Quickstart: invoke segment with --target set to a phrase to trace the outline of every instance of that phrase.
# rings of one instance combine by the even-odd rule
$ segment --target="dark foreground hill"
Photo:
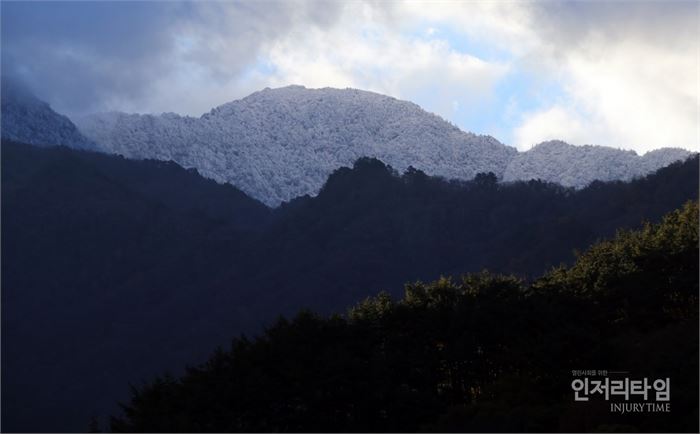
[[[81,431],[90,413],[113,405],[115,393],[123,388],[123,380],[136,381],[154,369],[163,367],[164,355],[177,358],[177,351],[184,351],[184,357],[207,351],[221,338],[208,334],[214,327],[203,328],[204,336],[195,333],[198,323],[206,320],[205,310],[195,308],[198,300],[209,306],[217,304],[206,277],[214,246],[209,240],[231,240],[240,244],[269,218],[270,210],[229,185],[221,185],[171,163],[126,160],[122,158],[61,148],[42,149],[3,141],[2,152],[2,354],[3,430]],[[78,403],[93,405],[86,414]],[[206,259],[198,254],[201,245],[207,252]],[[192,282],[207,282],[195,291]]]
[[[502,184],[486,173],[469,182],[448,182],[411,169],[401,176],[377,160],[360,159],[353,169],[336,170],[316,198],[302,197],[272,211],[228,185],[220,185],[172,163],[139,161],[63,148],[45,148],[2,142],[2,354],[3,430],[72,431],[84,429],[89,418],[115,411],[115,401],[128,398],[128,382],[136,384],[160,372],[203,360],[216,345],[223,344],[239,332],[257,332],[276,317],[308,306],[322,312],[338,311],[382,289],[401,295],[404,282],[489,269],[535,278],[552,266],[573,261],[573,249],[586,249],[594,240],[612,235],[618,227],[638,227],[643,220],[657,221],[665,213],[697,197],[698,157],[630,183],[595,183],[580,192],[541,182]]]
[[[374,158],[358,160],[353,169],[341,168],[330,177],[318,196],[300,198],[277,210],[274,222],[247,256],[249,269],[266,261],[275,265],[264,269],[264,280],[275,282],[264,294],[271,295],[278,306],[290,297],[296,305],[303,296],[305,305],[327,312],[328,306],[348,305],[367,295],[368,287],[399,295],[404,281],[430,280],[442,274],[453,275],[485,269],[528,277],[538,276],[550,268],[574,260],[574,249],[584,249],[598,239],[613,235],[618,228],[636,227],[644,220],[657,221],[665,213],[697,197],[698,158],[660,169],[656,174],[631,182],[596,182],[581,191],[537,181],[498,184],[494,175],[481,174],[472,181],[447,181],[410,169],[401,176]],[[257,284],[240,278],[246,288]]]
[[[181,378],[163,377],[136,389],[122,416],[111,420],[113,432],[538,432],[698,432],[698,206],[690,201],[680,210],[669,214],[660,225],[647,225],[641,231],[620,233],[615,239],[597,244],[580,257],[571,268],[560,268],[529,285],[515,278],[484,273],[467,275],[457,282],[444,278],[429,284],[409,284],[402,299],[394,301],[386,294],[364,300],[343,316],[322,317],[305,310],[290,320],[281,319],[256,339],[236,338],[228,351],[219,350],[203,365],[190,369]],[[646,399],[580,392],[588,401],[575,401],[571,384],[582,368],[611,371],[585,380],[670,379],[669,412],[611,413],[609,403],[640,402],[666,404],[652,389]]]

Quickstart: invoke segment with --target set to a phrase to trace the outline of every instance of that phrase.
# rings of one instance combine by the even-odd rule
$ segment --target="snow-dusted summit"
[[[203,175],[221,182],[228,182],[272,207],[303,194],[316,194],[333,171],[342,166],[351,166],[359,157],[375,157],[401,171],[412,166],[429,174],[458,179],[470,179],[480,172],[493,172],[504,181],[539,179],[581,189],[594,180],[628,180],[650,173],[675,161],[687,158],[691,153],[682,149],[664,148],[639,156],[634,152],[599,146],[575,146],[559,141],[544,142],[522,154],[490,137],[465,132],[414,104],[371,92],[349,89],[308,89],[298,86],[262,90],[242,99],[225,104],[198,118],[173,114],[141,115],[112,112],[91,115],[74,119],[80,130],[66,117],[58,114],[20,85],[2,80],[2,137],[38,145],[65,145],[123,155],[127,158],[172,160],[185,167],[195,168]]]
[[[508,163],[517,153],[515,149],[502,144],[492,137],[466,133],[439,117],[423,110],[415,104],[371,92],[349,89],[308,89],[299,85],[275,89],[266,89],[239,100],[225,104],[198,118],[178,116],[174,114],[150,115],[131,115],[120,113],[103,113],[75,119],[82,132],[97,143],[101,150],[131,158],[151,158],[173,160],[186,167],[194,167],[205,176],[221,181],[229,182],[253,197],[273,206],[301,195],[317,193],[332,171],[342,166],[350,166],[360,157],[375,157],[401,171],[411,166],[431,174],[451,178],[470,179],[479,172],[503,173]]]
[[[608,147],[587,145],[583,146],[576,146],[560,141],[547,141],[539,144],[526,152],[518,153],[508,165],[503,176],[503,181],[539,179],[570,187],[582,188],[596,180],[604,181],[621,180],[626,181],[645,175],[679,160],[684,160],[690,156],[691,152],[677,148],[664,148],[648,152],[640,157],[635,151],[627,151]]]
[[[87,149],[94,148],[94,144],[82,135],[70,119],[57,113],[45,102],[40,100],[20,83],[7,77],[3,77],[1,81],[0,94],[1,106],[0,129],[2,138],[39,146],[58,145]]]

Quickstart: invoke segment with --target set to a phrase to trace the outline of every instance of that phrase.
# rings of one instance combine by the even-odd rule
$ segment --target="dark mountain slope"
[[[536,181],[498,184],[494,176],[482,175],[469,182],[445,181],[412,169],[400,176],[378,160],[360,159],[353,169],[343,168],[334,173],[316,198],[300,198],[275,211],[275,222],[247,258],[250,270],[260,263],[277,264],[265,269],[265,282],[274,282],[264,294],[269,294],[278,306],[288,300],[290,305],[298,305],[301,299],[318,310],[336,306],[342,300],[349,303],[367,295],[367,291],[387,290],[399,295],[404,281],[427,280],[442,274],[453,275],[485,269],[535,278],[551,267],[573,261],[575,249],[584,249],[598,239],[613,235],[618,228],[638,227],[643,220],[657,221],[663,214],[697,197],[698,157],[660,170],[656,173],[633,182],[594,183],[581,191]],[[248,282],[245,275],[234,277],[246,287],[261,277],[256,275]]]
[[[71,161],[93,167],[103,178],[112,180],[148,199],[159,203],[175,211],[227,222],[237,227],[246,229],[263,226],[267,220],[270,213],[267,207],[229,184],[220,184],[212,180],[200,176],[195,169],[184,169],[171,161],[145,160],[128,160],[119,156],[112,156],[94,152],[78,152],[64,148],[40,149],[8,141],[3,141],[3,158],[9,158],[7,166],[8,173],[3,174],[3,180],[20,183],[31,183],[27,178],[47,165],[54,164],[59,160],[66,164]]]
[[[559,268],[531,284],[509,277],[486,273],[408,285],[402,298],[393,299],[385,294],[366,299],[341,316],[325,317],[306,311],[289,320],[281,319],[255,339],[235,339],[231,349],[216,351],[206,363],[190,369],[181,378],[163,377],[136,389],[120,416],[112,420],[111,429],[118,432],[677,432],[698,432],[698,204],[690,201],[679,210],[668,214],[659,225],[646,225],[643,230],[626,232],[592,247],[570,268]],[[605,374],[605,380],[670,379],[671,412],[611,412],[610,403],[633,402],[663,403],[654,389],[642,399],[584,390],[585,402],[574,400],[571,371],[590,365],[606,369],[628,369],[627,375]]]
[[[90,411],[101,412],[114,405],[114,397],[125,392],[124,382],[139,380],[168,365],[168,360],[185,360],[195,354],[205,354],[222,339],[211,326],[201,327],[217,297],[212,284],[194,288],[192,283],[205,281],[208,271],[236,265],[235,251],[228,247],[224,256],[216,257],[216,244],[207,240],[228,240],[234,245],[247,244],[253,227],[263,225],[269,214],[268,209],[230,186],[220,185],[173,164],[146,161],[135,162],[103,155],[60,148],[39,149],[32,146],[2,142],[2,268],[3,396],[11,398],[3,400],[3,428],[10,430],[82,430]],[[89,396],[87,411],[75,405],[79,396]],[[226,325],[226,319],[218,318],[216,326]],[[227,327],[243,327],[231,320]]]
[[[697,196],[698,162],[696,158],[631,183],[598,183],[579,192],[540,182],[497,184],[492,176],[482,175],[469,182],[449,182],[412,170],[400,177],[378,160],[362,159],[353,168],[336,171],[316,198],[299,198],[272,212],[231,187],[214,183],[171,163],[140,161],[61,148],[40,148],[2,142],[2,298],[3,428],[10,431],[82,430],[91,416],[114,411],[115,401],[126,398],[128,382],[137,383],[164,369],[177,369],[203,359],[214,347],[240,332],[255,332],[277,316],[307,306],[327,311],[339,310],[382,288],[399,295],[404,282],[488,268],[534,276],[539,275],[549,266],[573,260],[572,250],[586,248],[593,240],[613,233],[617,227],[637,227],[643,219],[656,220],[664,213]]]

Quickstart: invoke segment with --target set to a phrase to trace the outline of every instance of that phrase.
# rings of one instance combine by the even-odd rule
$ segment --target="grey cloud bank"
[[[164,107],[154,107],[151,102],[162,99],[158,93],[174,94],[176,98],[192,99],[188,87],[193,83],[214,83],[223,88],[256,61],[260,49],[298,26],[326,26],[332,23],[339,7],[332,3],[298,2],[249,3],[209,2],[194,3],[176,2],[72,2],[22,3],[3,3],[2,10],[2,74],[23,80],[38,95],[52,104],[57,110],[71,114],[110,109],[129,109],[142,112],[169,110]],[[222,101],[210,101],[193,109],[204,112]]]

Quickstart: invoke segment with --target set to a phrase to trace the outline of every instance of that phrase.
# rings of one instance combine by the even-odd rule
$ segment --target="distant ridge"
[[[508,165],[503,176],[503,181],[512,181],[538,179],[559,184],[568,187],[582,188],[594,181],[629,180],[643,176],[677,161],[687,159],[693,153],[679,148],[664,148],[648,152],[641,156],[632,151],[628,151],[602,146],[576,146],[560,141],[547,141],[539,144],[526,152],[517,154]]]
[[[349,166],[359,157],[376,157],[400,171],[412,166],[431,175],[457,179],[470,179],[480,172],[492,172],[505,181],[537,179],[580,188],[595,180],[629,180],[652,172],[673,162],[687,158],[691,153],[682,149],[666,148],[639,156],[634,152],[599,146],[575,146],[559,141],[545,142],[522,154],[491,137],[465,132],[413,103],[370,92],[352,89],[308,89],[300,85],[257,91],[246,98],[221,105],[200,118],[182,117],[171,113],[159,115],[129,115],[121,113],[103,113],[76,119],[81,130],[105,151],[133,158],[171,159],[187,167],[196,167],[206,176],[235,185],[250,195],[273,207],[303,194],[316,195],[327,176],[338,167]]]
[[[171,160],[187,168],[195,168],[204,176],[220,182],[228,182],[271,207],[304,195],[316,195],[329,175],[339,167],[349,167],[360,157],[378,158],[401,172],[412,166],[430,175],[453,179],[471,180],[477,173],[492,172],[502,181],[538,179],[580,189],[593,181],[629,180],[643,176],[671,163],[688,158],[693,153],[679,148],[663,148],[639,156],[635,152],[600,146],[574,146],[561,141],[544,142],[521,154],[492,137],[465,132],[436,115],[426,112],[416,104],[376,93],[353,89],[308,89],[300,85],[258,91],[242,99],[223,104],[198,118],[166,113],[159,115],[144,115],[113,112],[95,114],[74,118],[78,127],[20,86],[11,86],[3,82],[2,109],[2,138],[40,145],[54,144],[91,149],[135,159]]]
[[[93,149],[95,145],[81,134],[71,120],[65,116],[57,113],[45,102],[39,99],[21,83],[12,78],[2,77],[0,90],[1,108],[1,115],[0,122],[2,138],[40,146],[62,145],[82,149]]]
[[[265,89],[242,99],[222,105],[199,118],[183,117],[172,114],[154,115],[99,114],[76,119],[77,124],[86,135],[96,141],[105,152],[116,153],[132,158],[171,159],[187,167],[195,167],[204,175],[220,181],[232,183],[253,197],[273,206],[305,194],[316,194],[332,171],[342,166],[350,166],[359,157],[376,157],[402,171],[412,166],[430,173],[450,178],[469,179],[481,171],[503,173],[508,162],[518,152],[493,138],[464,132],[435,115],[428,113],[415,104],[375,93],[351,89],[306,89],[300,85],[275,89]]]

